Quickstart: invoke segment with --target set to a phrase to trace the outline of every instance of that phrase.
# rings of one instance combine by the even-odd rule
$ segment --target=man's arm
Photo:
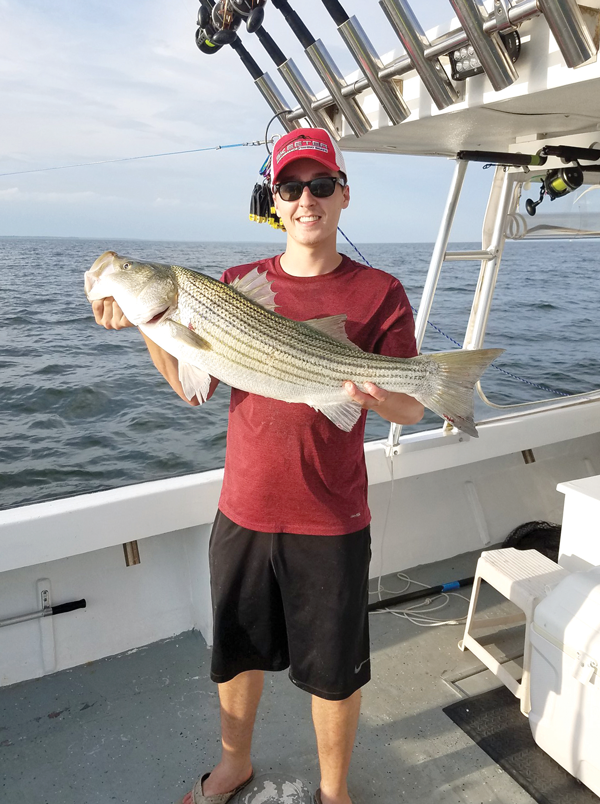
[[[141,332],[153,362],[157,369],[173,389],[184,401],[193,406],[198,406],[200,403],[195,395],[190,401],[186,397],[179,379],[179,373],[178,360],[155,343]],[[92,308],[96,323],[108,329],[118,330],[134,326],[126,317],[114,298],[109,297],[104,299],[92,302]],[[211,384],[207,399],[211,397],[219,383],[218,379],[211,378]]]
[[[417,400],[407,394],[387,391],[372,383],[365,383],[365,387],[368,393],[362,392],[354,383],[347,381],[344,387],[350,397],[364,408],[373,410],[385,420],[398,424],[415,424],[421,420],[424,414],[424,406]]]

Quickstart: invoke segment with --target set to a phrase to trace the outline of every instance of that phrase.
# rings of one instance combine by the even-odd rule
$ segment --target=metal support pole
[[[505,239],[506,220],[512,201],[515,185],[512,174],[500,166],[496,171],[502,171],[502,176],[499,199],[496,206],[491,197],[489,205],[496,210],[489,250],[495,252],[496,256],[492,259],[483,261],[465,337],[463,348],[476,349],[483,347],[488,318],[495,288]]]
[[[468,164],[466,161],[457,160],[440,227],[432,255],[421,299],[415,324],[415,337],[417,348],[420,352],[424,337],[427,324],[446,251]],[[391,422],[387,445],[387,451],[389,455],[393,455],[402,431],[402,425]]]
[[[432,255],[419,307],[415,325],[415,336],[419,352],[422,345],[431,308],[445,256],[467,168],[469,162],[457,160],[455,164],[455,168],[440,227]]]

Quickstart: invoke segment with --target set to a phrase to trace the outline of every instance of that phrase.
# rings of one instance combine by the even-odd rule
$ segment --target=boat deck
[[[25,804],[173,804],[219,755],[217,689],[208,677],[210,652],[198,632],[186,632],[178,637],[36,680],[24,682],[0,690],[0,800]],[[488,802],[527,804],[533,800],[444,714],[441,708],[457,699],[459,693],[447,682],[467,676],[460,684],[473,693],[484,690],[490,679],[474,656],[457,650],[462,627],[423,628],[390,614],[371,614],[373,681],[364,689],[363,708],[350,775],[350,790],[355,804],[429,804],[442,801],[454,804],[482,804]],[[318,785],[318,769],[308,696],[289,682],[286,674],[268,674],[257,720],[254,747],[255,772],[280,773],[305,780],[314,790]],[[478,553],[474,553],[408,571],[411,578],[432,585],[473,575]],[[494,590],[483,587],[478,610],[486,615],[496,614],[501,601]],[[467,602],[453,596],[450,604],[435,616],[458,617],[466,615]],[[514,651],[519,635],[510,631],[500,649],[508,656]],[[403,583],[395,577],[384,579],[390,588],[401,590]]]

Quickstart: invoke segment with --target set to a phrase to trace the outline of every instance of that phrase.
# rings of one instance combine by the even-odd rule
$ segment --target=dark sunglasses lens
[[[279,194],[284,201],[294,201],[300,199],[303,189],[303,184],[298,181],[290,181],[279,184]]]
[[[335,192],[336,181],[335,177],[319,177],[306,183],[298,181],[292,181],[284,182],[278,185],[279,196],[285,201],[296,201],[301,197],[304,187],[308,186],[311,194],[317,198],[323,198],[330,197]]]
[[[323,198],[331,196],[335,190],[336,182],[333,177],[324,177],[322,178],[316,178],[309,183],[309,188],[312,195],[318,198]]]

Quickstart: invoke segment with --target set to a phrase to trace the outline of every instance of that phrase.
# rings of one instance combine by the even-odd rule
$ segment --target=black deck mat
[[[480,695],[456,702],[443,709],[444,713],[477,744],[539,804],[597,804],[600,800],[592,791],[572,776],[535,744],[527,719],[520,712],[518,701],[505,686]]]

